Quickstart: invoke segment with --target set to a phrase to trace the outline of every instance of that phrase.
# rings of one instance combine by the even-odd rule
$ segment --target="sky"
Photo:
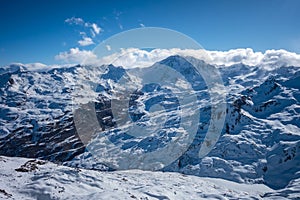
[[[58,54],[75,51],[88,52],[94,48],[101,42],[118,33],[135,28],[144,27],[162,27],[178,31],[191,37],[208,50],[225,51],[238,48],[251,48],[255,51],[265,51],[269,49],[283,49],[293,52],[300,53],[300,0],[209,0],[205,1],[189,0],[110,0],[103,1],[97,0],[0,0],[0,66],[18,62],[25,63],[31,63],[40,62],[48,65],[64,63],[69,61],[60,60]]]

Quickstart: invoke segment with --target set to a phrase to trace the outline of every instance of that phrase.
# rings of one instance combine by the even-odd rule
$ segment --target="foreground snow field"
[[[79,169],[62,166],[49,162],[13,157],[0,157],[0,199],[102,199],[179,199],[262,199],[264,196],[273,194],[275,191],[262,184],[241,184],[217,178],[205,178],[175,173],[142,171],[138,170],[107,172],[103,172],[91,170]]]

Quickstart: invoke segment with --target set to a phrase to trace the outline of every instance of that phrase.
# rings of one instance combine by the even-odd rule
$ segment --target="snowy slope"
[[[227,118],[224,129],[224,133],[214,148],[207,157],[191,165],[193,158],[193,146],[191,146],[190,154],[182,156],[182,164],[187,166],[180,169],[175,164],[172,170],[192,174],[197,174],[201,176],[220,177],[239,182],[247,182],[264,183],[274,188],[282,188],[288,185],[291,180],[299,177],[300,151],[299,140],[300,142],[299,115],[299,90],[294,87],[286,87],[285,85],[298,77],[297,68],[292,67],[280,69],[272,72],[268,72],[268,78],[262,79],[252,78],[251,87],[248,87],[249,74],[254,77],[262,76],[260,71],[243,65],[233,66],[239,69],[239,74],[230,73],[223,78],[232,82],[228,87],[230,91],[228,97]],[[238,79],[245,80],[236,84]],[[286,73],[277,73],[284,69]]]
[[[257,199],[261,199],[266,194],[270,197],[274,195],[280,196],[280,191],[274,193],[275,191],[262,184],[240,184],[233,182],[220,179],[195,177],[176,173],[150,172],[136,170],[111,172],[104,172],[59,166],[49,162],[20,158],[0,157],[0,180],[0,199],[38,199],[42,200],[53,199],[144,199],[152,200],[157,199]]]

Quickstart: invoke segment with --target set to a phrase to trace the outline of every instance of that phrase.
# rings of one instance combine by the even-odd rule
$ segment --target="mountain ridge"
[[[217,177],[240,182],[264,183],[273,188],[283,188],[288,185],[290,181],[299,178],[300,145],[299,126],[299,113],[300,109],[299,100],[300,95],[297,83],[299,79],[299,69],[295,67],[283,67],[277,66],[274,70],[266,71],[258,67],[252,67],[241,64],[230,67],[218,67],[227,91],[227,115],[221,137],[212,151],[203,159],[198,158],[199,145],[203,140],[203,134],[207,129],[207,121],[210,117],[210,106],[205,106],[207,91],[203,88],[199,89],[204,101],[199,103],[202,120],[199,131],[194,140],[185,153],[162,171],[172,171],[201,176]],[[1,101],[0,130],[0,155],[17,156],[40,158],[62,162],[66,165],[104,170],[109,170],[105,165],[95,162],[91,156],[86,150],[75,128],[72,111],[73,107],[72,93],[76,87],[86,87],[87,81],[95,82],[88,97],[80,99],[84,102],[92,100],[95,104],[98,119],[104,119],[101,127],[105,130],[114,129],[113,114],[109,111],[105,111],[109,106],[109,99],[118,81],[126,72],[123,68],[110,66],[104,74],[100,69],[86,70],[83,66],[78,65],[73,67],[53,69],[46,72],[27,70],[21,67],[7,72],[1,71],[0,84]],[[183,57],[177,56],[168,58],[158,63],[168,65],[174,61],[178,66],[186,64],[190,58],[177,61]],[[206,63],[195,58],[194,62]],[[283,171],[276,172],[279,166]],[[118,138],[117,142],[124,142]],[[102,75],[97,78],[97,73]],[[187,74],[192,72],[181,72]],[[264,80],[267,75],[269,79]]]

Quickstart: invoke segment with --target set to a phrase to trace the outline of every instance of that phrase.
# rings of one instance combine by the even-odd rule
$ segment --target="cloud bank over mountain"
[[[62,52],[56,56],[56,60],[66,63],[98,64],[111,64],[123,66],[127,68],[136,67],[146,67],[151,65],[154,63],[173,55],[192,56],[214,65],[222,65],[229,66],[240,63],[252,66],[262,65],[263,66],[272,68],[273,65],[294,66],[300,66],[300,54],[293,53],[282,49],[278,50],[268,50],[264,52],[254,52],[252,48],[240,49],[234,49],[227,51],[211,51],[202,49],[198,50],[190,49],[156,49],[149,51],[134,48],[126,49],[121,49],[121,51],[102,58],[98,58],[93,51],[81,50],[78,48],[73,48],[68,51]]]

